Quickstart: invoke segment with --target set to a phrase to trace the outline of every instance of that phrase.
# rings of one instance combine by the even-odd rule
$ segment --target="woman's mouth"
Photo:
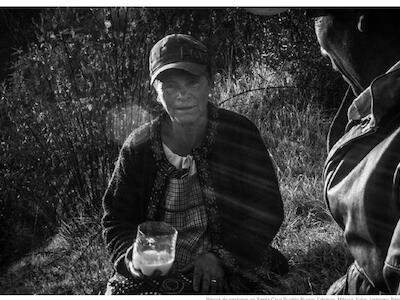
[[[177,107],[176,110],[189,110],[194,108],[196,106],[187,106],[183,107]]]

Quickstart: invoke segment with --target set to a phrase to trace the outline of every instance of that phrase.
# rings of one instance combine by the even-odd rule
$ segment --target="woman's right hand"
[[[133,276],[139,278],[147,277],[148,278],[152,278],[160,276],[163,273],[158,269],[154,270],[154,272],[149,276],[144,275],[141,271],[142,270],[138,269],[135,268],[132,260],[130,260],[128,266],[129,266],[128,269]]]
[[[139,277],[144,277],[144,274],[139,270],[141,269],[137,269],[134,267],[133,260],[131,259],[128,264],[128,269],[133,276],[136,277],[141,278]]]

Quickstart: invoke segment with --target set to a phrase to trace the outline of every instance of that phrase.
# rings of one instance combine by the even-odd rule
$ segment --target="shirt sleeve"
[[[134,176],[135,166],[135,161],[133,152],[126,141],[121,150],[113,173],[106,191],[103,197],[103,208],[104,212],[102,220],[103,232],[103,236],[115,270],[119,273],[125,276],[129,275],[127,264],[129,260],[127,256],[136,236],[137,225],[141,222],[138,205],[137,176]]]
[[[243,272],[251,273],[261,266],[263,270],[271,270],[271,264],[267,263],[270,250],[266,251],[281,226],[283,219],[283,204],[274,167],[268,151],[256,126],[247,119],[241,121],[235,129],[236,133],[232,132],[229,140],[225,141],[233,152],[237,153],[235,161],[225,161],[230,167],[223,167],[229,170],[225,176],[231,178],[228,198],[223,203],[225,230],[228,230],[227,234],[222,234],[222,247],[217,248],[220,257],[227,261],[226,265],[230,265]]]
[[[399,220],[393,232],[391,241],[386,258],[383,270],[383,274],[390,293],[400,294],[400,220]],[[400,163],[396,169],[396,170],[393,182],[393,199],[397,200],[398,205],[400,205]]]
[[[247,148],[243,152],[241,182],[241,192],[243,196],[241,200],[241,209],[246,222],[242,222],[243,228],[252,241],[252,247],[258,248],[261,254],[266,246],[273,240],[281,225],[284,217],[283,204],[277,178],[270,154],[262,139],[258,129],[252,122],[248,121],[248,130],[246,133],[247,137],[242,139],[247,141]],[[244,231],[242,235],[246,235]]]

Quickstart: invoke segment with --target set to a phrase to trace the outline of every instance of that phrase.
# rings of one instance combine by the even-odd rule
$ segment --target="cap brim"
[[[244,9],[252,14],[259,15],[269,15],[269,16],[278,14],[289,10],[289,8],[275,7],[248,7]]]
[[[159,74],[167,70],[172,69],[178,69],[186,71],[194,75],[199,76],[203,75],[207,73],[207,66],[189,62],[175,62],[177,63],[172,63],[165,65],[154,72],[154,73],[151,77],[150,84],[152,84]]]

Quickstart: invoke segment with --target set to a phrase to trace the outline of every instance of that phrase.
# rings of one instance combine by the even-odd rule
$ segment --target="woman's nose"
[[[178,90],[178,98],[182,98],[185,97],[186,93],[187,92],[185,88],[182,88]]]

